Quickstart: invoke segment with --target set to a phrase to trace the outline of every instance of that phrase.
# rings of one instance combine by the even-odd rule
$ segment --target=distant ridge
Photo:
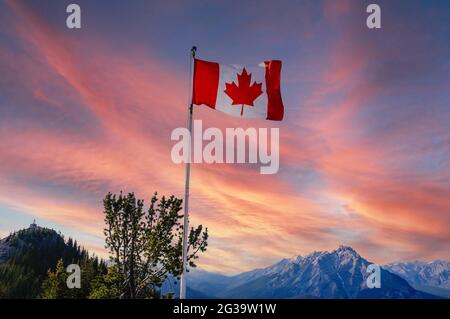
[[[439,298],[435,295],[414,289],[407,281],[399,276],[381,268],[381,288],[367,288],[366,281],[369,274],[365,271],[370,263],[356,252],[351,246],[339,246],[336,250],[314,252],[306,256],[299,256],[282,260],[268,267],[257,269],[239,274],[235,276],[225,276],[194,269],[189,273],[188,282],[191,289],[203,294],[220,298],[335,298],[339,299],[362,298],[373,298],[414,299]]]
[[[419,261],[392,263],[382,267],[387,270],[398,275],[408,281],[409,284],[418,290],[424,291],[429,293],[438,295],[446,298],[450,298],[450,260],[436,260],[428,262]]]

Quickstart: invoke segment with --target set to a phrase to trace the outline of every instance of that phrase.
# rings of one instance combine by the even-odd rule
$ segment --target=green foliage
[[[57,264],[54,272],[49,270],[47,279],[45,279],[42,285],[42,291],[41,295],[42,299],[56,299],[65,297],[66,293],[68,289],[66,284],[67,274],[65,271],[63,261],[64,260],[60,259]]]
[[[21,230],[9,236],[1,241],[1,245],[9,250],[9,258],[4,262],[0,264],[0,298],[37,298],[41,293],[43,283],[46,278],[50,269],[56,269],[59,260],[62,260],[64,266],[73,263],[79,264],[82,269],[82,279],[84,271],[86,278],[94,276],[95,273],[106,273],[106,266],[103,261],[99,261],[98,258],[91,258],[86,250],[82,248],[70,238],[66,242],[62,236],[53,230],[40,227],[38,227]],[[81,295],[87,296],[87,292],[83,290],[83,284],[81,289],[74,289]]]
[[[173,196],[167,198],[163,196],[159,201],[156,192],[151,200],[149,209],[144,212],[144,202],[135,198],[133,192],[124,197],[122,193],[118,196],[108,193],[104,200],[106,248],[110,251],[110,257],[117,273],[113,282],[108,285],[118,291],[120,298],[153,298],[157,296],[157,291],[169,274],[179,276],[182,271],[183,216],[180,212],[182,208],[182,200],[178,199]],[[194,260],[198,258],[198,253],[206,251],[208,234],[201,225],[190,230],[188,238],[188,262],[190,267],[196,267]]]
[[[123,278],[118,270],[117,265],[113,265],[108,268],[106,275],[102,276],[99,276],[93,280],[92,285],[92,289],[88,297],[88,298],[93,299],[115,299],[119,298],[121,292],[117,283],[123,282]]]
[[[95,266],[96,263],[95,258],[90,259],[86,258],[79,263],[81,274],[81,288],[68,288],[67,284],[67,280],[70,274],[66,271],[66,267],[62,259],[59,260],[54,271],[48,270],[47,276],[42,285],[42,291],[40,295],[41,299],[73,299],[88,298],[95,282],[98,278],[102,278],[105,269]]]
[[[34,226],[14,233],[0,241],[0,298],[37,298],[48,299],[71,298],[90,298],[94,299],[115,298],[168,298],[159,295],[160,287],[169,274],[178,277],[182,271],[182,250],[183,228],[182,201],[172,196],[158,200],[156,192],[152,198],[148,210],[144,210],[144,201],[136,199],[133,193],[117,196],[110,193],[104,198],[105,227],[104,232],[106,237],[105,244],[110,253],[111,266],[107,267],[103,261],[91,256],[70,237],[66,242],[62,235],[50,229]],[[206,251],[208,232],[201,225],[196,228],[191,228],[188,235],[188,265],[193,268],[199,253]],[[70,264],[80,265],[81,275],[81,288],[69,289],[66,282],[69,275],[65,268]]]

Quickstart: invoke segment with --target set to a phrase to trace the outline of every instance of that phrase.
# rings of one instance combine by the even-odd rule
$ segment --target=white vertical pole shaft
[[[183,241],[182,250],[182,260],[183,266],[180,283],[180,299],[186,299],[186,276],[188,245],[189,221],[189,196],[190,174],[191,151],[192,139],[192,133],[193,111],[192,97],[193,85],[193,68],[196,51],[195,45],[191,50],[190,55],[190,72],[189,87],[188,114],[188,125],[189,136],[188,159],[186,163],[185,188],[184,211]]]

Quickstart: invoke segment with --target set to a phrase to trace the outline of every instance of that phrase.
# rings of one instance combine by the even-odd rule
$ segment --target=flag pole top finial
[[[196,46],[192,46],[191,51],[192,56],[196,57],[195,56],[197,50],[197,47]]]

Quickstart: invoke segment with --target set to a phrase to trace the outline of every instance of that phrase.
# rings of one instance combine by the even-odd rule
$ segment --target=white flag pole
[[[189,195],[190,173],[191,152],[192,136],[193,107],[192,101],[193,81],[193,68],[195,56],[197,48],[194,45],[191,49],[190,54],[189,91],[188,98],[189,96],[188,105],[188,124],[187,124],[189,133],[188,154],[188,158],[186,164],[185,187],[184,212],[183,240],[182,251],[182,260],[183,266],[180,283],[180,299],[186,299],[186,279],[187,257],[188,243],[189,221]]]

